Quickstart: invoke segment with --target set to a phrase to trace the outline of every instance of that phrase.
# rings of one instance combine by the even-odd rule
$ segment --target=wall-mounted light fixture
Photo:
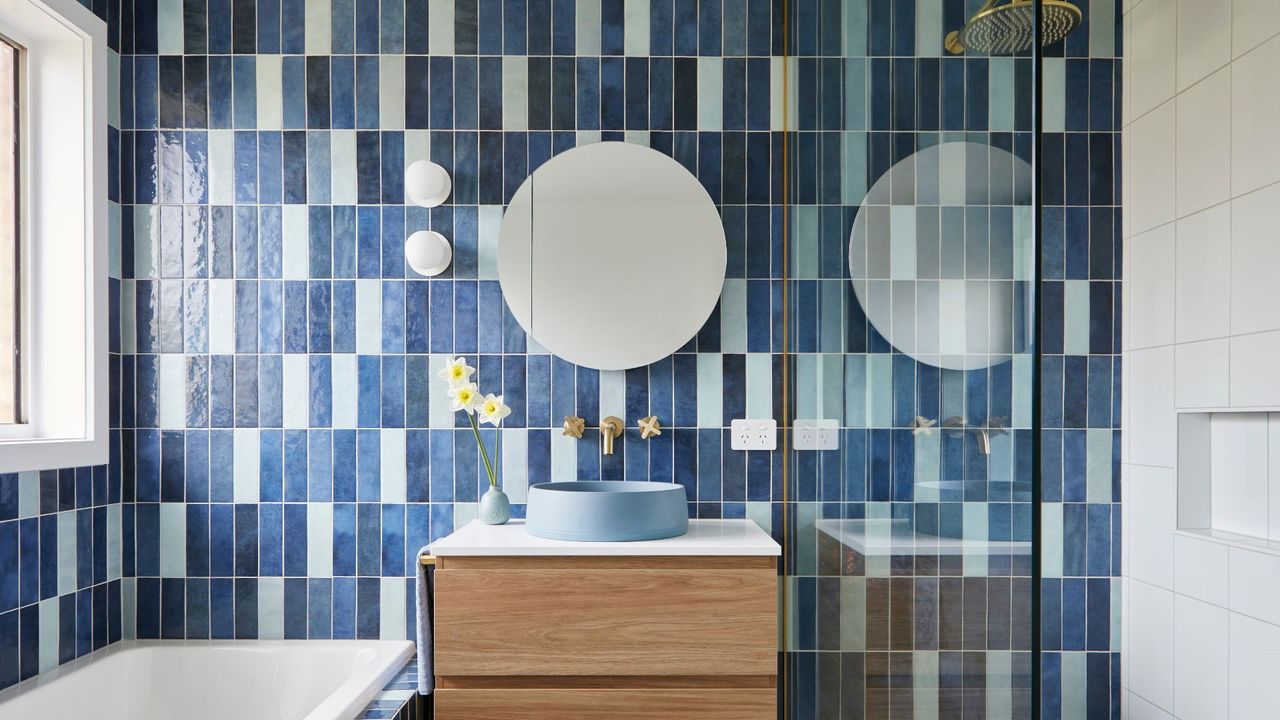
[[[405,242],[405,255],[407,263],[418,274],[429,277],[436,276],[444,272],[450,265],[452,258],[451,244],[443,235],[435,231],[424,230],[412,233]]]
[[[421,159],[410,164],[406,170],[405,193],[410,202],[423,207],[431,208],[444,204],[451,191],[451,179],[447,170],[439,164]]]
[[[414,204],[429,208],[436,207],[444,203],[453,188],[448,170],[440,165],[429,161],[421,160],[412,163],[407,167],[404,187],[406,198]],[[405,255],[407,263],[418,274],[430,277],[439,275],[447,269],[452,259],[452,250],[448,239],[436,231],[425,230],[412,233],[405,242]]]

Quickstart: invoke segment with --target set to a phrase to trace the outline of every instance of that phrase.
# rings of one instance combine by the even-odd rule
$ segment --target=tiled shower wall
[[[1128,67],[1124,106],[1127,183],[1124,233],[1127,256],[1125,359],[1125,502],[1135,509],[1125,541],[1125,699],[1127,716],[1151,719],[1274,717],[1276,677],[1280,676],[1280,605],[1276,601],[1280,562],[1268,525],[1278,497],[1268,486],[1280,467],[1274,431],[1268,431],[1268,412],[1280,408],[1276,369],[1280,351],[1280,306],[1275,297],[1280,269],[1276,228],[1280,213],[1280,91],[1275,70],[1280,60],[1280,4],[1240,0],[1208,4],[1179,0],[1127,0],[1124,26]]]
[[[124,469],[132,463],[121,450],[121,363],[118,306],[120,287],[120,211],[116,164],[120,122],[116,102],[120,42],[119,7],[116,2],[81,2],[108,23],[108,134],[111,175],[108,189],[110,330],[109,334],[110,406],[110,464],[0,475],[0,690],[122,638],[122,581],[124,556],[132,550],[122,546],[122,525],[127,506],[121,501],[130,493]]]
[[[793,4],[796,104],[794,108],[792,265],[796,417],[837,418],[844,428],[839,451],[793,454],[797,487],[792,544],[796,577],[790,586],[796,614],[792,637],[797,681],[789,695],[795,718],[1030,717],[1030,565],[1025,557],[999,556],[862,558],[813,527],[816,519],[901,518],[973,540],[1030,541],[1031,356],[978,371],[940,371],[896,352],[865,319],[848,279],[846,246],[855,213],[867,190],[892,164],[922,148],[950,140],[990,143],[1031,161],[1032,60],[948,55],[941,42],[982,4],[963,0],[834,0]],[[1119,383],[1119,10],[1111,0],[1079,2],[1087,21],[1063,42],[1046,49],[1044,125],[1044,373],[1042,377],[1044,515],[1043,718],[1119,717],[1120,626]],[[989,416],[1011,418],[1013,431],[993,436],[990,456],[980,455],[972,438],[958,433],[911,434],[915,415],[938,420],[955,415],[982,426]],[[963,489],[936,489],[938,481],[967,481]]]
[[[473,518],[485,477],[469,428],[452,414],[435,370],[449,354],[468,356],[484,390],[504,393],[513,410],[502,431],[502,474],[519,516],[528,483],[554,477],[651,479],[684,483],[697,517],[753,517],[770,526],[781,475],[773,454],[729,452],[726,425],[735,416],[779,416],[781,228],[781,2],[758,1],[596,0],[136,0],[127,11],[120,84],[123,222],[121,328],[128,465],[137,487],[123,529],[138,551],[125,557],[126,594],[137,604],[124,629],[141,637],[404,637],[412,631],[410,578],[418,548]],[[602,139],[643,143],[670,154],[697,175],[722,211],[729,245],[728,277],[721,306],[693,342],[665,361],[627,372],[598,372],[562,362],[527,340],[502,303],[494,255],[503,206],[531,171],[557,152]],[[453,196],[432,211],[404,204],[404,167],[428,157],[453,173]],[[423,279],[404,266],[406,234],[430,227],[454,242],[454,265],[440,278]],[[616,455],[602,458],[595,435],[574,442],[558,432],[563,416],[580,415],[592,426],[613,413],[630,425]],[[662,419],[664,434],[641,441],[634,422],[649,413]]]

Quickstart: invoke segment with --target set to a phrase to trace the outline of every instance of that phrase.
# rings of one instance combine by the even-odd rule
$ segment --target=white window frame
[[[19,216],[22,295],[19,301],[22,349],[20,379],[25,417],[20,424],[0,425],[0,473],[101,464],[108,461],[107,134],[107,25],[74,0],[0,0],[0,33],[24,49],[20,69],[20,181]]]

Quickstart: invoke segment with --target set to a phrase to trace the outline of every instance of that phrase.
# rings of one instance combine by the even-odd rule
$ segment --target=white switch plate
[[[777,422],[773,419],[732,419],[731,424],[731,449],[736,450],[777,450]]]
[[[838,421],[831,419],[805,420],[798,419],[793,421],[793,438],[795,450],[835,450],[839,448],[838,432]]]

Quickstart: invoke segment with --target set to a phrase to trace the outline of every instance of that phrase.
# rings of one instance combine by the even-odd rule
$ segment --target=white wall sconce
[[[439,206],[447,200],[452,188],[451,178],[447,170],[438,164],[423,159],[410,164],[406,170],[405,191],[410,202],[420,206],[430,208]]]
[[[446,201],[452,189],[451,179],[447,170],[440,165],[429,161],[420,160],[412,163],[407,167],[404,187],[407,199],[414,204],[428,208],[437,207]],[[407,263],[418,274],[429,277],[440,275],[449,267],[452,259],[452,250],[448,239],[438,232],[426,230],[412,233],[405,242],[405,255]]]
[[[405,242],[405,255],[407,263],[418,274],[429,277],[440,275],[449,267],[452,259],[452,251],[449,241],[440,233],[428,230],[413,232]]]

